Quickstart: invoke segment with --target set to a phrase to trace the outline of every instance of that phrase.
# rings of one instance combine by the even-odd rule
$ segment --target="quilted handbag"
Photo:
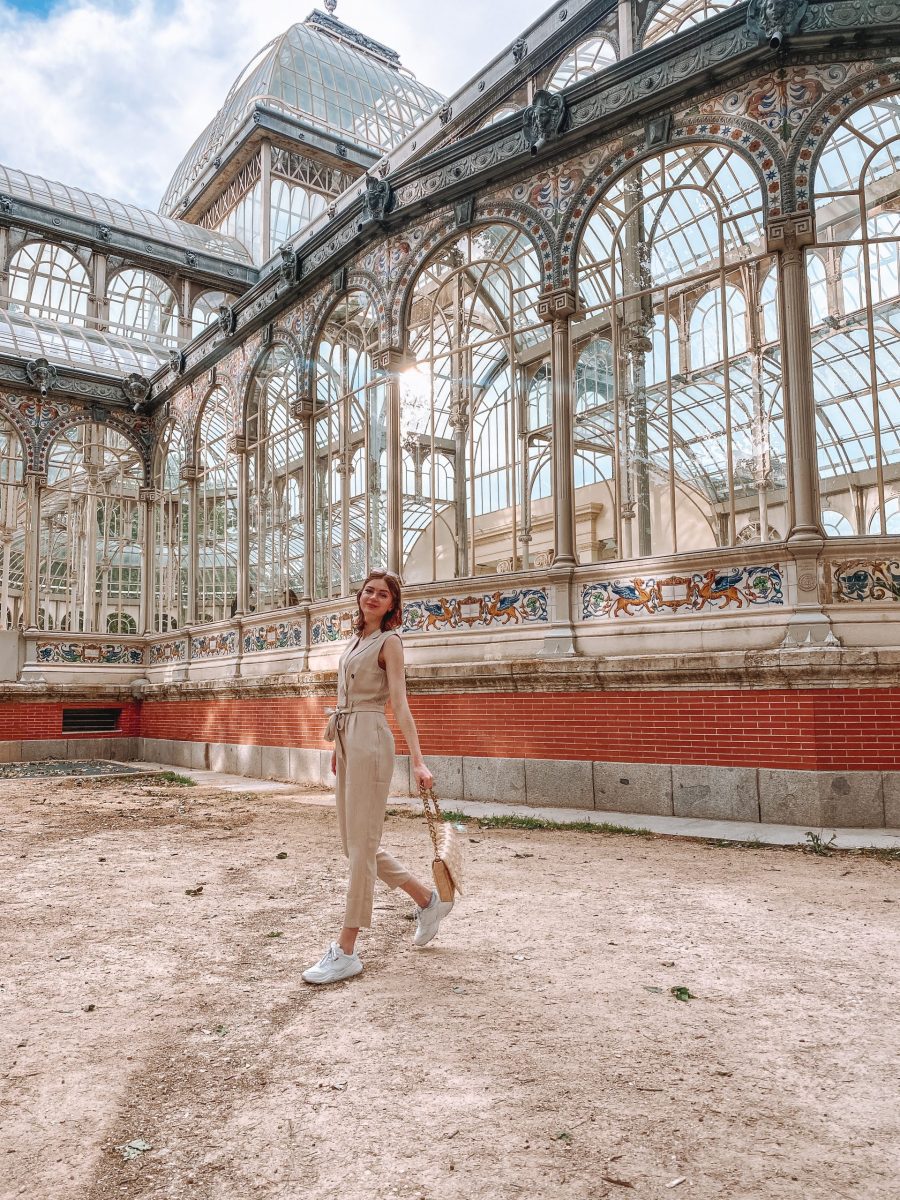
[[[432,869],[435,886],[440,900],[446,902],[453,901],[456,892],[461,892],[462,861],[463,853],[461,840],[449,822],[444,821],[433,788],[427,789],[420,788],[420,794],[433,847],[434,855]]]

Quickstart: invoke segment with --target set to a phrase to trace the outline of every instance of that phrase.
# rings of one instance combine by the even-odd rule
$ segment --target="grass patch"
[[[495,816],[470,817],[458,811],[446,810],[442,814],[444,820],[456,823],[470,824],[474,823],[479,829],[514,829],[544,831],[574,831],[578,832],[616,834],[649,838],[657,836],[649,830],[639,827],[635,828],[605,822],[581,821],[562,822],[541,818],[520,816],[514,814]]]
[[[164,782],[177,786],[186,787],[191,787],[196,786],[196,781],[192,778],[174,771],[168,770],[157,773],[152,776],[153,780]]]

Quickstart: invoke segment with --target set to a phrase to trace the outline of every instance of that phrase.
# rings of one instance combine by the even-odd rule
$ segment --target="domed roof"
[[[262,49],[245,68],[232,87],[220,111],[190,149],[174,175],[159,210],[165,215],[173,215],[178,200],[243,122],[256,103],[300,117],[346,142],[383,154],[399,143],[444,102],[440,93],[419,83],[411,74],[401,69],[397,53],[330,16],[315,10],[305,22],[293,26]]]

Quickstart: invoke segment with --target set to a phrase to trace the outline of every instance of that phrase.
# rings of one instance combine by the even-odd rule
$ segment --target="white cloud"
[[[100,0],[71,0],[42,20],[23,16],[0,0],[0,59],[4,64],[4,86],[0,91],[0,163],[155,209],[181,158],[221,104],[233,80],[256,51],[309,11],[294,0],[141,0],[111,3]],[[422,81],[450,94],[542,13],[548,0],[429,0],[340,0],[336,16],[398,49],[404,62]]]

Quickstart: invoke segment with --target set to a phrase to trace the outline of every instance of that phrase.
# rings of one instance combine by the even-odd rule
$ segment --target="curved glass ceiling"
[[[227,260],[252,265],[252,258],[239,240],[188,223],[163,217],[152,211],[105,198],[93,193],[0,165],[0,193],[18,199],[77,216],[174,246],[205,253]]]
[[[398,144],[444,102],[441,95],[382,58],[307,23],[294,25],[255,56],[231,89],[221,110],[193,145],[176,172],[159,208],[161,212],[172,214],[179,199],[238,128],[257,102],[303,117],[333,135],[380,153]]]
[[[121,375],[135,373],[149,377],[170,358],[167,350],[134,343],[124,338],[82,327],[67,326],[17,313],[0,310],[0,353],[9,353],[28,360],[43,357],[53,364]]]

